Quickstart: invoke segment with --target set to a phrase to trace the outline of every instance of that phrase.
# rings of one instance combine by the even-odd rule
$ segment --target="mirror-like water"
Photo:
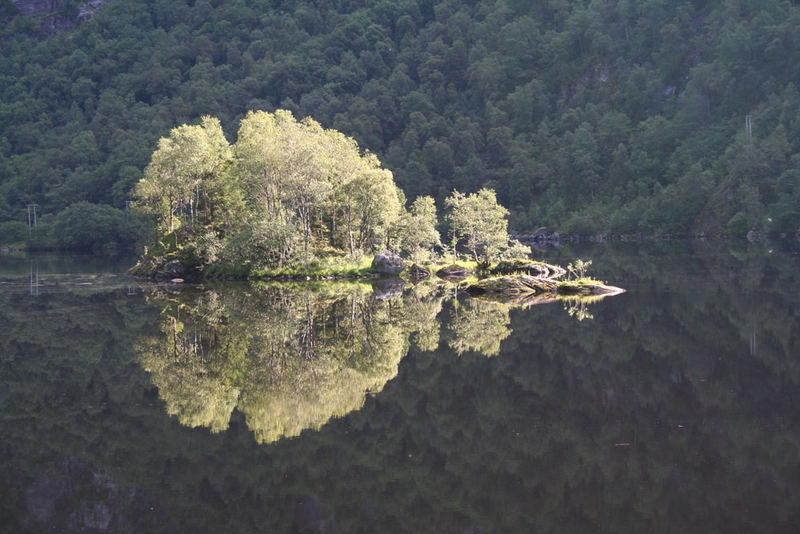
[[[625,244],[547,251],[548,259],[565,263],[579,257],[593,259],[592,274],[630,291],[598,302],[563,301],[523,307],[464,298],[447,286],[377,287],[360,283],[320,285],[220,284],[192,287],[139,285],[119,275],[114,263],[90,266],[87,259],[0,257],[0,532],[644,532],[791,532],[800,522],[800,321],[797,251],[757,244],[730,249],[719,243]]]

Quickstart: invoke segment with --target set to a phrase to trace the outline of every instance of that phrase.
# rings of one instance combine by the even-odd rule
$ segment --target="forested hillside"
[[[285,108],[356,138],[360,146],[376,153],[410,200],[427,193],[440,201],[454,188],[468,192],[491,186],[512,213],[511,226],[522,231],[542,227],[578,233],[745,233],[749,230],[793,233],[800,225],[800,4],[797,0],[658,0],[526,1],[340,0],[336,2],[288,0],[121,0],[104,6],[77,29],[48,36],[8,0],[0,0],[0,243],[27,238],[26,204],[37,203],[38,243],[83,248],[114,241],[124,245],[136,236],[125,208],[133,185],[140,179],[159,138],[181,123],[199,123],[201,115],[218,116],[229,139],[247,110]]]

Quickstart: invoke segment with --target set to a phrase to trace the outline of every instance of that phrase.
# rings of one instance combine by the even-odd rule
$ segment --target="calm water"
[[[88,258],[0,256],[0,532],[397,532],[420,533],[595,532],[794,532],[800,523],[800,263],[795,243],[677,243],[560,248],[544,254],[559,263],[591,257],[593,274],[629,292],[597,302],[568,301],[521,306],[473,300],[455,295],[451,287],[377,287],[358,283],[317,286],[218,284],[204,287],[142,286],[118,275],[130,259],[102,262]]]

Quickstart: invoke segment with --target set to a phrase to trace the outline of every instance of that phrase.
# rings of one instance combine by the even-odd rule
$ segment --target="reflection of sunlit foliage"
[[[242,397],[240,408],[246,416],[248,425],[254,431],[259,442],[269,442],[284,437],[296,436],[306,428],[318,429],[332,417],[340,417],[363,406],[366,392],[379,392],[386,382],[396,375],[399,362],[406,350],[399,329],[390,326],[374,343],[386,343],[383,350],[376,353],[376,358],[362,362],[353,361],[345,362],[330,353],[323,353],[311,360],[287,357],[274,367],[265,367],[254,373]],[[349,366],[362,364],[360,370]]]
[[[449,342],[450,347],[459,355],[467,351],[476,351],[488,356],[494,356],[499,354],[501,342],[511,334],[509,312],[511,304],[475,299],[467,299],[457,305],[450,326],[451,338]]]
[[[245,359],[247,339],[239,325],[228,320],[216,292],[200,293],[191,304],[175,298],[157,302],[163,306],[161,317],[161,336],[141,340],[138,349],[144,368],[149,372],[167,406],[167,412],[178,417],[182,424],[193,427],[206,426],[216,433],[226,429],[232,411],[239,397],[239,386],[234,379],[246,365]]]
[[[403,300],[403,309],[402,314],[406,328],[415,332],[413,337],[416,345],[421,351],[433,351],[438,347],[440,336],[440,323],[437,318],[442,308],[443,299],[437,295],[437,286],[430,284],[420,284],[412,288]]]
[[[307,428],[319,428],[331,418],[341,416],[362,406],[367,393],[380,391],[386,382],[396,375],[398,363],[407,351],[409,334],[416,329],[406,321],[402,302],[380,302],[359,285],[344,286],[337,292],[262,285],[222,292],[189,290],[177,296],[155,291],[150,296],[151,303],[161,307],[161,337],[140,341],[139,354],[170,414],[176,415],[181,423],[188,426],[207,426],[214,432],[226,429],[234,406],[242,410],[259,443],[294,436]],[[426,307],[419,298],[412,306],[418,311]],[[434,323],[439,308],[434,304],[431,319]]]
[[[259,443],[297,435],[306,428],[319,428],[332,417],[342,416],[363,406],[366,392],[377,392],[396,375],[399,362],[406,353],[408,333],[393,324],[388,304],[352,294],[344,298],[318,306],[308,306],[293,336],[261,330],[251,345],[250,354],[259,363],[252,368],[239,407],[246,416],[248,425],[254,432]]]
[[[238,400],[239,390],[230,379],[232,369],[243,360],[245,346],[242,339],[224,334],[203,324],[189,316],[183,324],[174,317],[162,318],[163,337],[139,346],[144,368],[149,372],[165,403],[169,414],[177,415],[182,424],[192,427],[205,426],[216,432],[227,429],[230,415]],[[215,346],[215,340],[224,339],[224,347]],[[203,342],[204,334],[209,341]]]
[[[52,296],[16,298],[12,292],[0,290],[0,371],[4,425],[2,469],[6,483],[0,517],[26,513],[27,487],[57,452],[86,458],[110,472],[114,479],[152,492],[161,504],[163,522],[139,527],[137,532],[291,532],[296,509],[288,496],[314,493],[326,517],[335,517],[335,532],[556,532],[642,532],[661,524],[676,532],[739,532],[757,524],[766,532],[795,532],[800,508],[797,399],[800,395],[800,309],[797,305],[798,255],[759,256],[748,249],[744,259],[712,255],[702,263],[697,256],[661,257],[640,244],[635,255],[606,256],[596,263],[633,290],[627,296],[589,305],[596,318],[579,324],[556,304],[510,312],[514,332],[502,342],[499,358],[487,359],[469,353],[456,360],[445,342],[435,354],[410,354],[395,382],[385,387],[378,400],[315,432],[260,448],[246,432],[211,436],[164,424],[162,402],[146,402],[152,379],[130,360],[129,346],[154,330],[150,326],[170,298],[151,294],[149,307],[124,294]],[[204,313],[219,325],[267,326],[281,299],[295,317],[307,303],[286,291],[224,288],[206,293],[224,304]],[[408,291],[403,299],[392,299],[383,307],[407,332],[414,321]],[[23,516],[2,531],[31,532]],[[179,313],[184,333],[190,331],[190,310],[185,306]],[[329,308],[336,295],[318,295],[316,308]],[[454,317],[450,301],[441,317]],[[439,306],[436,300],[421,299],[424,306]],[[195,302],[184,288],[183,304]],[[442,334],[448,340],[452,330],[443,324]],[[243,371],[231,381],[244,384]],[[241,311],[259,317],[246,321]]]
[[[436,284],[420,284],[389,300],[378,299],[366,283],[295,285],[257,283],[251,285],[236,285],[219,291],[187,288],[174,294],[160,289],[149,289],[149,302],[161,310],[160,335],[139,340],[138,353],[169,413],[184,425],[192,427],[205,426],[215,433],[227,429],[233,410],[237,407],[260,443],[298,435],[305,429],[318,429],[333,417],[340,417],[362,407],[368,394],[378,392],[398,373],[398,365],[413,341],[422,352],[438,349],[441,329],[438,318],[444,298]],[[520,303],[468,299],[454,299],[448,331],[448,345],[459,355],[471,350],[491,357],[500,353],[501,344],[511,333],[509,311]],[[591,317],[578,299],[572,299],[579,304],[567,311],[581,319]]]
[[[594,319],[594,316],[588,308],[589,304],[597,301],[602,300],[603,296],[571,296],[559,299],[563,302],[564,308],[570,317],[576,318],[579,322],[587,319],[589,320]]]

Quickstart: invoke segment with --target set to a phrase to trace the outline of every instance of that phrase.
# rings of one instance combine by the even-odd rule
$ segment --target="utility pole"
[[[36,205],[35,203],[31,203],[26,206],[27,210],[28,223],[29,231],[29,238],[33,232],[36,228],[37,224]]]
[[[746,136],[749,143],[752,143],[752,115],[748,113],[745,117],[745,122]]]

